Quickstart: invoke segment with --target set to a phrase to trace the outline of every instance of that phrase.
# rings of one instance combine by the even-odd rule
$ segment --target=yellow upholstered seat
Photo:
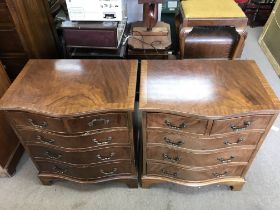
[[[245,18],[246,16],[239,6],[236,4],[234,0],[185,0],[181,2],[184,13],[186,18]]]

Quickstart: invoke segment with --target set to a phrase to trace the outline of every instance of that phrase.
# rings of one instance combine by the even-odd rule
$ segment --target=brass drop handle
[[[48,123],[44,121],[42,123],[38,123],[31,119],[28,119],[28,121],[33,127],[42,129],[47,127],[48,125]]]
[[[251,122],[249,121],[245,121],[242,126],[241,126],[232,125],[230,126],[233,131],[237,132],[245,130],[251,125]]]
[[[106,138],[106,139],[102,141],[98,141],[97,139],[92,139],[92,141],[98,145],[103,145],[108,144],[112,141],[112,137],[110,137]]]
[[[225,145],[235,145],[245,141],[245,138],[241,138],[243,137],[239,138],[236,142],[233,142],[233,143],[226,140],[224,142]]]
[[[178,177],[178,173],[176,172],[170,172],[166,170],[163,169],[161,170],[162,174],[163,174],[167,176],[176,177]]]
[[[53,168],[53,170],[59,173],[63,174],[67,172],[67,169],[65,168],[59,167],[55,165]]]
[[[233,156],[229,156],[231,157],[227,159],[222,158],[218,158],[216,159],[222,163],[228,163],[232,162],[232,160],[236,157]]]
[[[180,140],[176,142],[171,140],[172,139],[170,139],[166,137],[164,137],[164,141],[168,144],[174,146],[180,146],[184,144],[184,142]]]
[[[211,174],[215,177],[218,178],[220,178],[225,177],[228,173],[226,170],[224,173],[218,173],[216,172]]]
[[[117,168],[113,168],[113,170],[109,172],[105,172],[105,171],[101,169],[100,172],[105,175],[112,175],[117,172]]]
[[[110,153],[111,154],[107,157],[101,156],[100,154],[96,155],[97,158],[103,161],[107,160],[111,160],[111,158],[116,154],[114,152]]]
[[[57,160],[61,158],[63,156],[60,154],[56,154],[49,151],[46,151],[45,154],[48,158],[55,160]]]
[[[96,123],[103,123],[105,125],[109,124],[110,120],[102,118],[98,118],[100,119],[95,119],[91,120],[88,124],[89,127],[94,127]]]
[[[162,155],[163,160],[167,160],[173,162],[178,162],[182,159],[178,156],[174,157],[170,157],[168,154],[164,153]]]
[[[49,139],[39,135],[38,134],[35,138],[40,141],[44,143],[51,144],[52,144],[56,141],[53,139]]]
[[[179,125],[178,126],[173,124],[173,123],[168,120],[164,120],[166,121],[164,122],[166,126],[172,129],[174,129],[179,130],[187,127],[186,123],[184,123],[184,122]]]

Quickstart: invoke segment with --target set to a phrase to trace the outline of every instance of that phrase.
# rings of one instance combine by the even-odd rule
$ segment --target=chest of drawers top
[[[184,114],[206,117],[215,119],[226,116],[231,116],[250,113],[254,114],[269,114],[278,113],[280,108],[279,100],[260,71],[255,62],[250,60],[242,61],[204,60],[190,60],[158,61],[155,60],[151,61],[142,61],[141,66],[141,78],[140,101],[139,109],[144,111],[161,112]]]
[[[137,61],[133,60],[126,61],[124,60],[30,60],[21,73],[1,100],[0,108],[5,110],[18,111],[25,111],[38,114],[46,115],[52,117],[70,117],[90,114],[100,112],[114,112],[133,111],[134,107],[135,94],[137,70]]]

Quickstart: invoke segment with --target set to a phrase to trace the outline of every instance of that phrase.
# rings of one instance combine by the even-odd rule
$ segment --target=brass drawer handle
[[[117,172],[117,168],[113,168],[113,170],[109,172],[105,172],[105,171],[101,169],[100,172],[105,175],[112,175]]]
[[[222,163],[228,163],[232,162],[232,160],[236,157],[233,156],[229,156],[231,157],[227,159],[222,158],[218,158],[216,159]]]
[[[105,125],[109,124],[110,120],[101,118],[99,119],[95,119],[91,120],[88,124],[89,127],[94,127],[96,123],[101,122],[103,122],[104,126]]]
[[[103,161],[107,160],[111,160],[111,158],[116,154],[114,152],[110,153],[111,154],[107,157],[101,156],[100,154],[96,155],[97,158]]]
[[[175,142],[170,139],[166,137],[164,137],[164,141],[168,144],[174,146],[180,146],[184,144],[184,142],[180,140],[180,141]]]
[[[108,144],[112,141],[112,137],[110,137],[106,138],[106,139],[102,141],[99,141],[96,139],[91,140],[98,145],[103,145]]]
[[[245,141],[245,138],[240,138],[235,142],[233,142],[233,143],[226,140],[224,142],[225,145],[235,145]]]
[[[226,171],[223,173],[216,173],[218,172],[212,173],[213,176],[217,178],[221,178],[227,176],[228,174],[228,172]]]
[[[241,126],[232,125],[230,126],[233,131],[237,132],[245,130],[251,125],[251,122],[249,121],[245,121],[242,126]]]
[[[39,135],[38,134],[35,138],[40,141],[44,143],[51,144],[52,144],[56,141],[53,139],[49,139]]]
[[[59,167],[55,165],[53,168],[54,171],[59,173],[63,174],[67,172],[67,169],[65,168]]]
[[[44,121],[42,123],[38,123],[31,119],[28,119],[28,121],[33,127],[42,129],[47,127],[48,125],[48,123]]]
[[[168,154],[164,153],[162,155],[163,160],[167,160],[173,162],[178,162],[182,159],[181,158],[177,156],[175,157],[174,158],[169,156]]]
[[[166,121],[164,122],[166,126],[172,129],[174,129],[179,130],[187,127],[186,123],[182,123],[179,125],[178,126],[173,124],[173,123],[168,120],[164,120]]]
[[[56,154],[49,151],[46,151],[45,154],[48,158],[55,160],[57,160],[61,158],[63,156],[60,154]]]
[[[176,172],[170,172],[166,170],[163,169],[161,170],[162,174],[163,174],[167,176],[174,177],[178,177],[178,173]]]

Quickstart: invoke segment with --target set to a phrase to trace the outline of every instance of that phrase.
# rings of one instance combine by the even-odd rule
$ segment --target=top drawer
[[[96,115],[91,115],[82,117],[70,118],[63,118],[65,119],[44,116],[40,115],[23,112],[9,112],[9,116],[11,120],[13,120],[16,126],[26,126],[31,127],[36,129],[40,129],[54,131],[60,133],[80,133],[88,131],[101,129],[108,128],[127,128],[127,113],[111,113]]]
[[[254,116],[246,116],[237,118],[233,118],[221,120],[215,120],[212,127],[211,134],[218,134],[234,132],[241,132],[245,130],[251,130],[256,129],[261,130],[265,130],[269,123],[273,115],[258,115]]]
[[[147,116],[147,127],[150,128],[167,128],[173,130],[177,130],[192,133],[201,134],[205,134],[205,133],[207,126],[208,121],[194,117],[187,117],[169,114],[157,113],[148,113]]]

